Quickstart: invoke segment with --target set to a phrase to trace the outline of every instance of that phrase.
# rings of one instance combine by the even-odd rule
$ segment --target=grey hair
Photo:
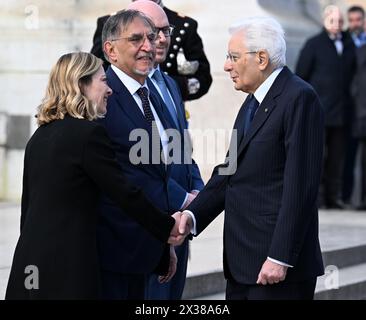
[[[120,37],[120,34],[127,30],[130,25],[135,19],[139,19],[143,21],[145,25],[155,31],[156,28],[152,20],[147,16],[141,12],[136,10],[122,10],[109,17],[103,27],[102,34],[102,48],[106,41],[111,41]],[[108,60],[108,56],[104,53],[106,59]]]
[[[286,64],[286,50],[285,33],[282,27],[275,19],[268,17],[254,17],[245,19],[235,24],[229,28],[230,35],[239,32],[244,32],[243,39],[248,50],[253,51],[266,50],[268,53],[271,65],[276,69],[282,67]]]
[[[323,11],[322,16],[323,20],[325,20],[330,14],[335,13],[333,12],[340,13],[341,15],[341,11],[340,8],[335,5],[329,5],[325,7]]]

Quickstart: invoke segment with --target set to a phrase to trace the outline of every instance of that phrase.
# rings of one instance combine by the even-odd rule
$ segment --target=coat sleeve
[[[197,235],[201,233],[225,208],[225,198],[227,182],[228,176],[219,174],[219,169],[227,166],[225,164],[221,164],[214,168],[213,173],[210,179],[204,188],[197,196],[193,202],[188,206],[187,210],[189,210],[195,215]]]
[[[27,150],[26,148],[24,160],[23,177],[22,191],[21,204],[21,212],[20,227],[20,231],[22,231],[26,218],[26,214],[28,209],[29,197],[28,177],[27,160]]]
[[[315,52],[313,47],[312,42],[307,42],[303,48],[300,52],[298,60],[296,65],[296,69],[295,73],[304,80],[309,81],[311,77],[313,70],[314,63],[315,57]]]
[[[204,187],[204,183],[201,176],[199,168],[196,162],[192,159],[191,169],[192,175],[192,190],[196,190],[201,191]]]
[[[152,205],[146,198],[141,190],[128,182],[123,174],[119,164],[117,162],[113,148],[104,128],[98,125],[93,129],[86,142],[83,153],[83,167],[86,172],[100,189],[120,206],[124,212],[144,227],[158,239],[166,243],[175,222],[173,218],[165,214]]]
[[[318,218],[317,202],[318,190],[320,179],[322,163],[324,120],[323,111],[320,104],[319,99],[313,90],[308,87],[301,91],[294,101],[290,101],[286,112],[284,116],[284,125],[286,161],[284,170],[283,193],[278,217],[274,231],[268,256],[272,258],[286,263],[295,266],[310,225],[315,223]]]
[[[170,177],[167,181],[167,186],[169,198],[169,206],[170,210],[177,211],[181,209],[184,204],[187,195],[187,191],[177,183],[174,179]]]

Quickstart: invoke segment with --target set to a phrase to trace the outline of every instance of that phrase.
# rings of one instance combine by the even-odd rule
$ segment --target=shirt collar
[[[328,33],[329,38],[334,41],[338,40],[342,40],[342,33],[339,33],[335,35],[333,34]]]
[[[143,85],[142,85],[137,81],[115,66],[113,65],[111,65],[112,70],[113,70],[121,81],[126,87],[128,91],[129,91],[131,95],[134,95],[138,89],[142,87],[146,87],[149,91],[146,80],[145,81]]]
[[[254,96],[259,103],[260,104],[261,104],[271,87],[274,82],[281,71],[282,71],[283,67],[281,67],[279,68],[274,70],[270,75],[257,89],[254,93]]]

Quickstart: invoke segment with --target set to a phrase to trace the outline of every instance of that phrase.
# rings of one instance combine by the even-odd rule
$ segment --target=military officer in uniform
[[[169,22],[175,28],[171,37],[171,45],[165,62],[160,65],[161,69],[178,83],[184,101],[194,100],[199,98],[208,92],[212,82],[212,77],[210,73],[210,66],[204,51],[203,44],[201,38],[197,32],[198,22],[187,16],[183,16],[176,12],[171,10],[164,6],[161,0],[150,0],[155,2],[161,6],[167,15]],[[110,64],[105,58],[103,53],[101,40],[102,30],[105,23],[109,15],[98,18],[97,27],[93,39],[93,47],[91,52],[98,57],[103,59],[105,68]]]

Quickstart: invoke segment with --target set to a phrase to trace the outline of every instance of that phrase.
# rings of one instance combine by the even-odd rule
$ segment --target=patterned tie
[[[146,119],[150,125],[151,127],[151,123],[156,120],[155,119],[151,109],[150,104],[148,97],[148,90],[146,87],[142,87],[137,90],[137,93],[141,99],[144,113]]]
[[[168,92],[168,90],[165,82],[161,73],[158,69],[156,69],[153,75],[153,77],[156,81],[159,87],[162,94],[162,99],[163,97],[164,102],[167,107],[172,118],[177,128],[179,128],[177,117],[177,113],[175,107],[171,98]]]
[[[259,105],[258,101],[256,99],[252,93],[247,106],[247,111],[245,115],[244,136],[247,133],[250,127],[250,125],[254,117],[256,111]]]
[[[137,93],[141,99],[142,103],[143,111],[146,119],[152,131],[151,130],[152,137],[151,141],[152,145],[151,148],[155,148],[153,149],[158,152],[152,152],[152,163],[157,164],[155,163],[160,163],[162,150],[161,139],[159,131],[153,114],[151,109],[150,104],[148,97],[148,90],[146,87],[142,87],[137,90]]]

